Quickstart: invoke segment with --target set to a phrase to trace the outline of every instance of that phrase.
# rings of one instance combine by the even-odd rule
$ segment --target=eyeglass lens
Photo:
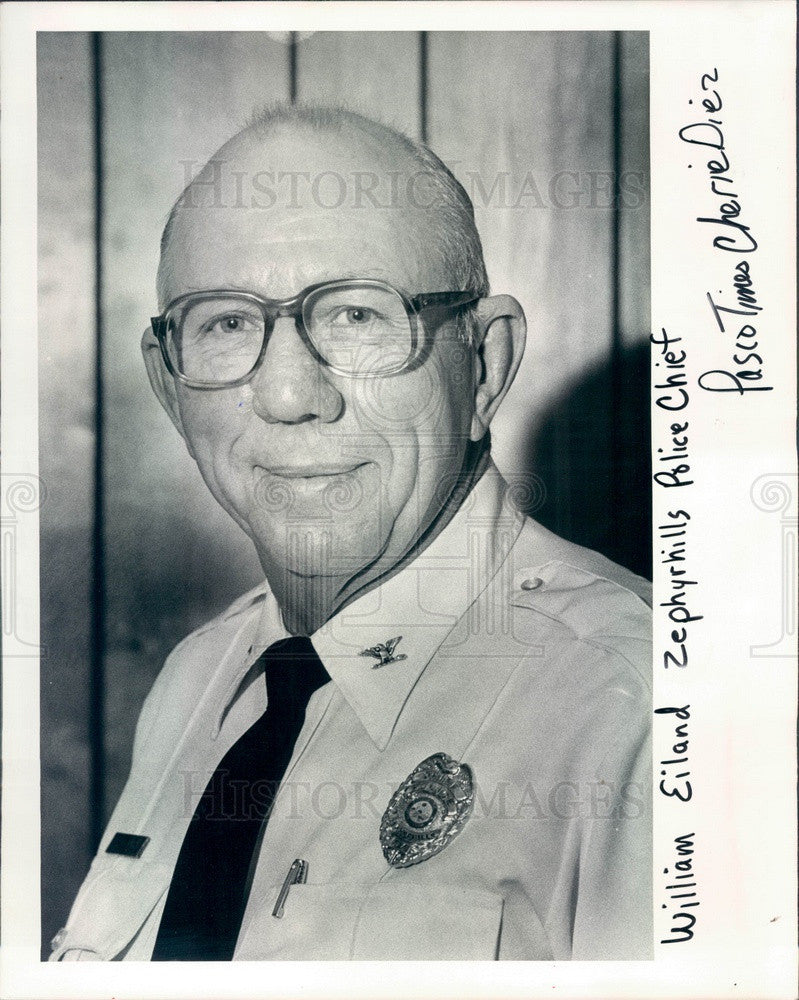
[[[403,300],[393,290],[354,283],[346,286],[333,286],[310,293],[303,305],[303,319],[309,339],[324,362],[339,372],[360,376],[376,375],[398,370],[407,362],[413,350],[413,330]],[[168,319],[167,346],[174,367],[187,378],[201,382],[224,384],[246,376],[254,366],[260,354],[269,321],[258,302],[231,294],[222,296],[200,296],[190,299]]]

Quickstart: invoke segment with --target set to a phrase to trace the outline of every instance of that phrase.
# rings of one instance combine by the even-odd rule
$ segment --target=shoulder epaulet
[[[628,636],[636,638],[649,636],[650,609],[640,595],[614,581],[579,567],[554,559],[541,565],[522,567],[515,571],[511,594],[511,603],[517,607],[527,607],[563,624],[579,639],[600,635]]]

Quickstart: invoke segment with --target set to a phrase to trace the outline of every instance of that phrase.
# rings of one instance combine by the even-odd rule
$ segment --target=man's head
[[[413,364],[392,374],[358,377],[325,363],[293,316],[276,317],[258,366],[240,385],[196,389],[171,376],[150,329],[142,344],[152,385],[185,441],[213,495],[251,537],[272,586],[280,596],[307,589],[309,580],[328,581],[327,588],[344,594],[390,571],[440,516],[456,476],[468,468],[515,373],[523,349],[524,319],[518,303],[506,296],[488,297],[488,282],[468,196],[436,156],[394,131],[350,112],[281,107],[264,114],[222,147],[184,192],[172,212],[164,234],[158,284],[161,309],[186,294],[232,288],[269,300],[292,298],[310,285],[352,277],[386,282],[409,300],[423,293],[469,291],[478,301],[465,309],[428,309],[417,317],[421,345]],[[225,316],[226,330],[241,329],[242,318]]]

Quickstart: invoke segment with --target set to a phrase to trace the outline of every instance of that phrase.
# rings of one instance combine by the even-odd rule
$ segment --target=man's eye
[[[240,317],[231,316],[226,318],[220,323],[223,330],[231,332],[235,332],[241,329],[242,323]]]
[[[205,324],[204,331],[211,334],[221,336],[253,332],[256,328],[257,324],[252,318],[239,314],[228,314],[223,316],[219,316],[210,321]]]
[[[379,318],[377,314],[372,310],[366,307],[360,306],[349,306],[340,309],[331,317],[330,322],[332,326],[365,326],[373,322]]]

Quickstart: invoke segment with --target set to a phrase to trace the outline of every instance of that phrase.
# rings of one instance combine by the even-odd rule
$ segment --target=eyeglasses
[[[163,314],[150,320],[168,371],[185,385],[200,389],[236,386],[245,383],[260,365],[277,318],[290,316],[310,353],[330,370],[348,377],[365,378],[395,374],[419,363],[424,347],[420,337],[420,314],[427,310],[454,310],[473,303],[480,297],[469,291],[428,292],[410,298],[383,281],[367,279],[333,281],[309,286],[291,299],[275,300],[236,290],[211,290],[184,295],[171,302]]]

